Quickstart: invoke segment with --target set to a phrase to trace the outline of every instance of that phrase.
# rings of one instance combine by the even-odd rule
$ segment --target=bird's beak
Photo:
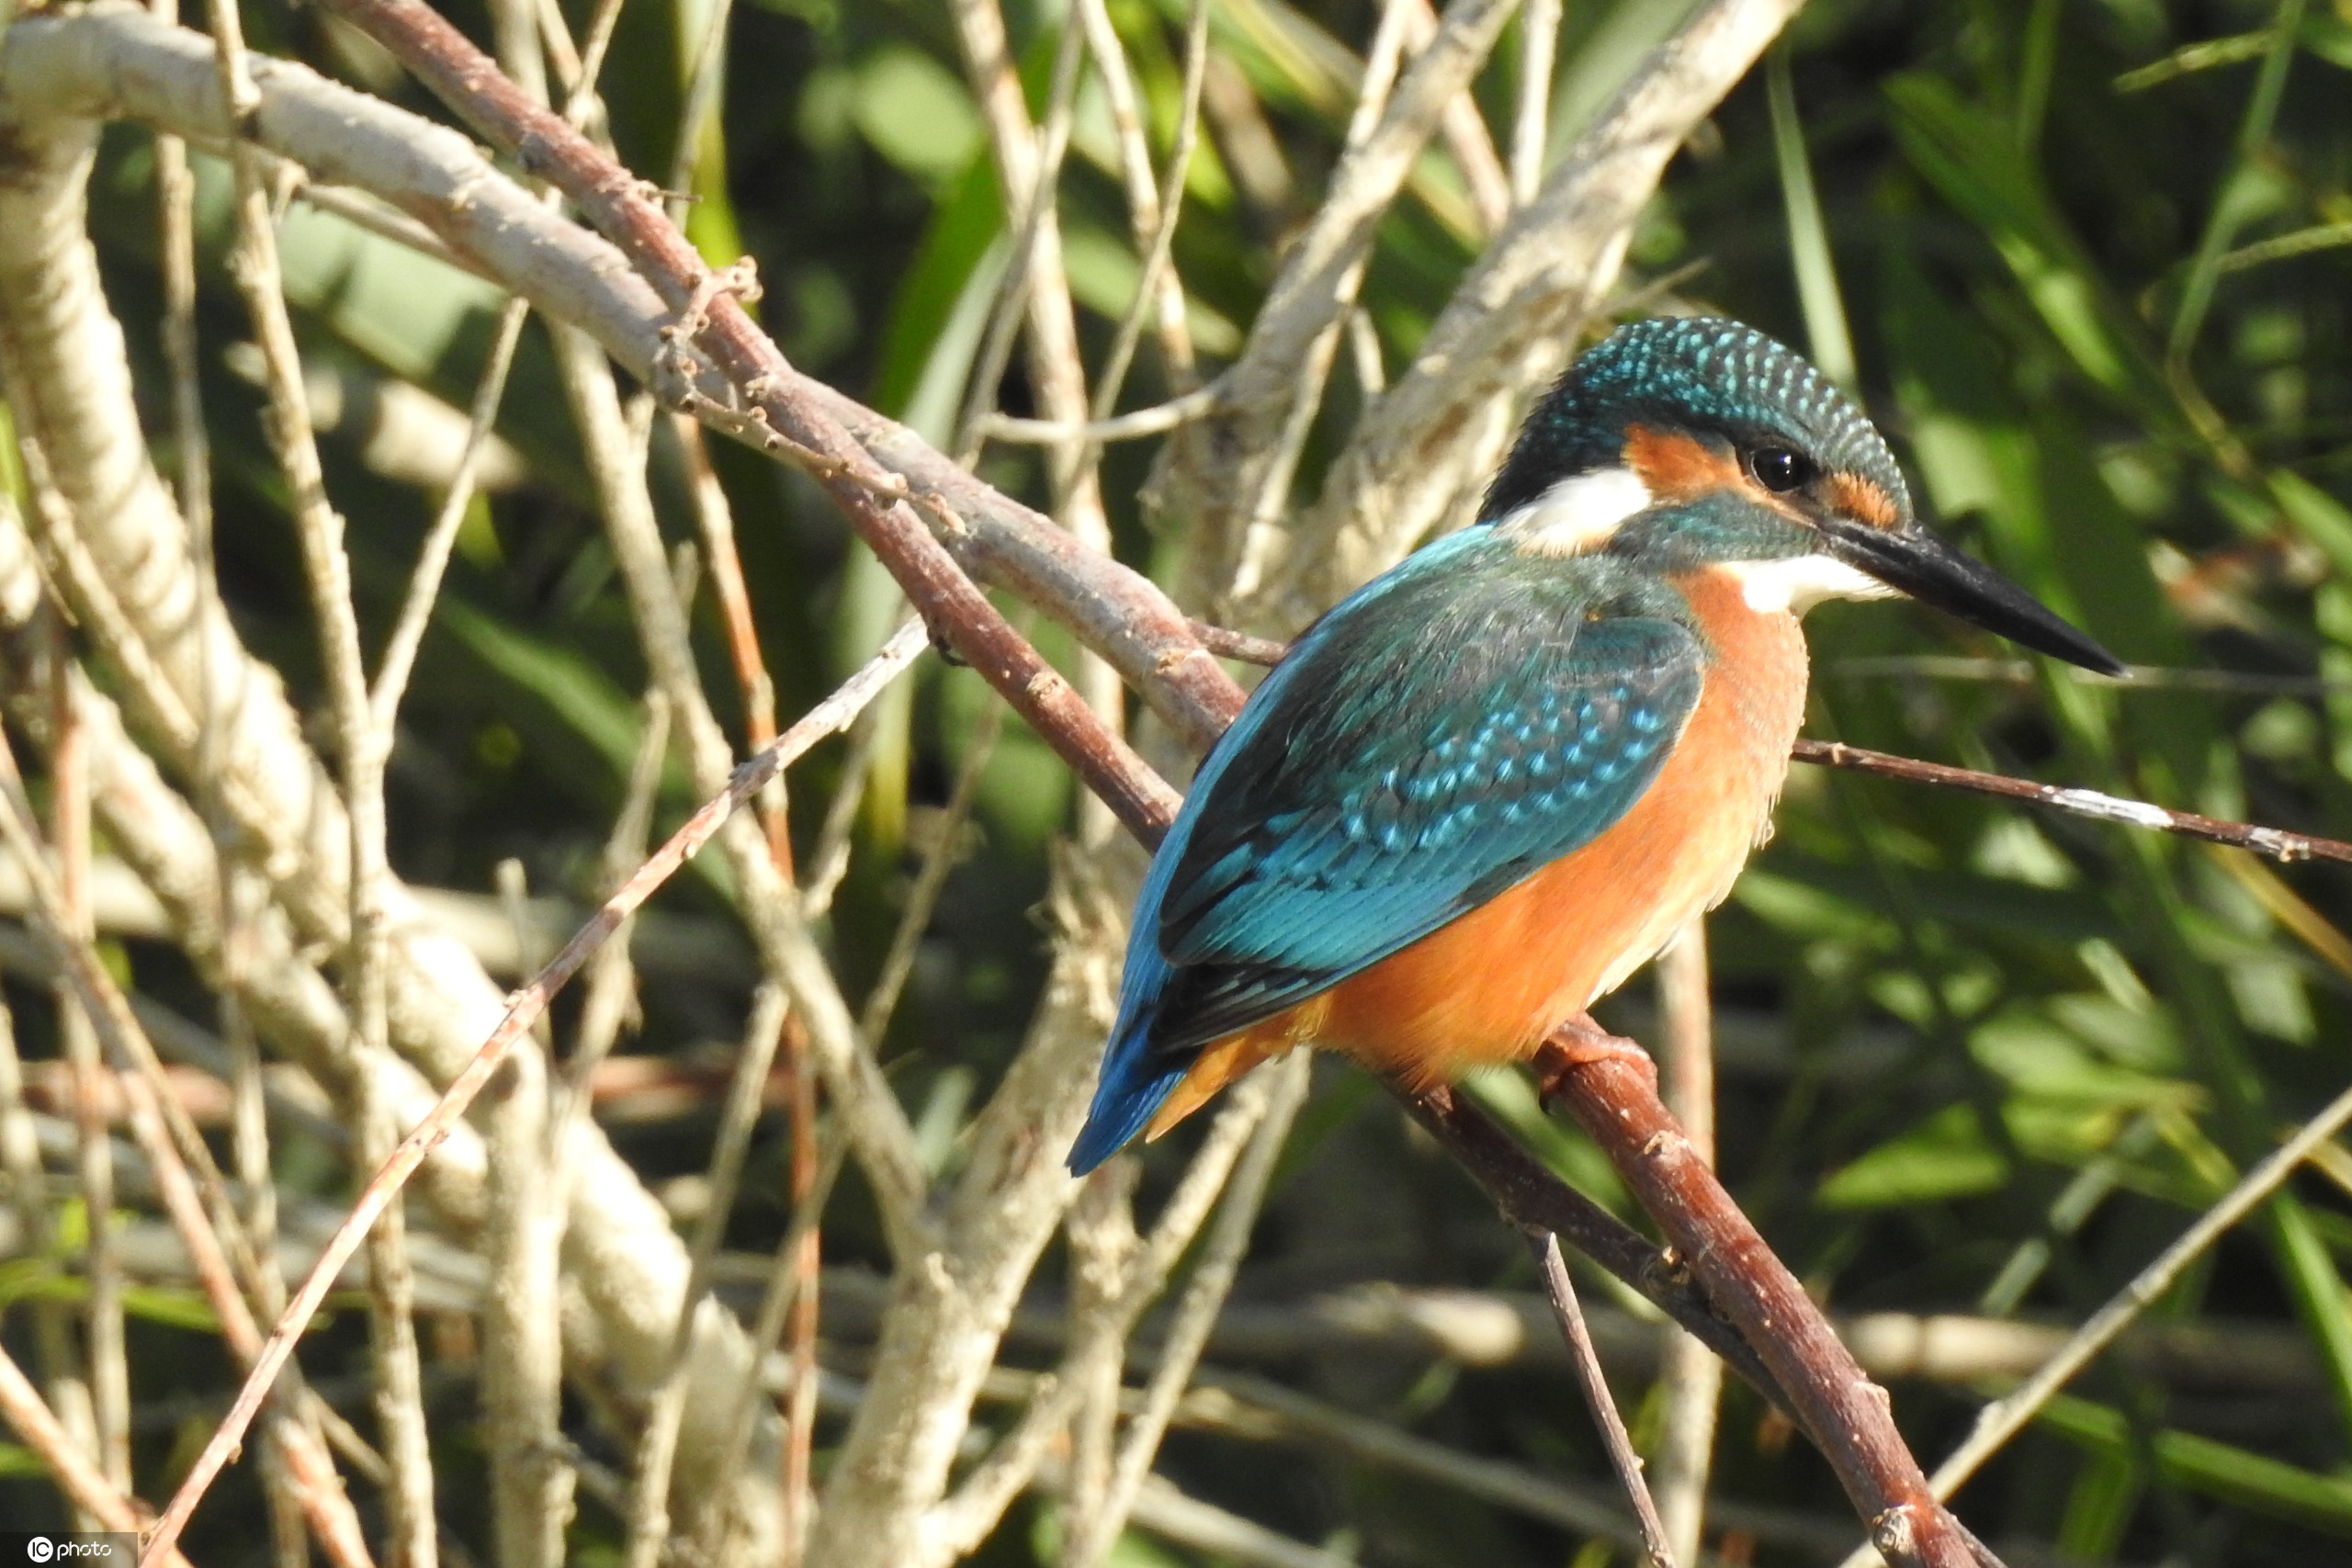
[[[1917,523],[1885,529],[1835,514],[1815,519],[1828,553],[1905,594],[2030,648],[2108,676],[2126,675],[2126,665],[2002,574],[1953,547]]]

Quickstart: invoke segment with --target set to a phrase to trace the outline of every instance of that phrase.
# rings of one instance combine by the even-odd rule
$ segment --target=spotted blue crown
[[[1490,522],[1532,501],[1562,477],[1617,466],[1626,429],[1636,424],[1719,432],[1743,446],[1781,445],[1806,452],[1831,471],[1848,471],[1873,480],[1906,516],[1911,509],[1907,488],[1890,450],[1865,413],[1807,361],[1780,343],[1741,323],[1717,317],[1653,318],[1623,326],[1577,361],[1530,414],[1516,446],[1487,494],[1480,517]]]

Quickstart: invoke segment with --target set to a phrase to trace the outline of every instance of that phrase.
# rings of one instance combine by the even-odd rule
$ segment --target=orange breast
[[[1694,917],[1723,899],[1769,822],[1803,714],[1807,671],[1805,647],[1795,615],[1748,609],[1731,572],[1713,568],[1680,580],[1713,650],[1698,704],[1680,739],[1650,787],[1622,818],[1594,840],[1408,947],[1296,1006],[1210,1045],[1154,1120],[1148,1135],[1157,1136],[1250,1067],[1303,1043],[1338,1049],[1374,1069],[1419,1085],[1448,1079],[1469,1066],[1526,1058],[1553,1029],[1617,986]]]

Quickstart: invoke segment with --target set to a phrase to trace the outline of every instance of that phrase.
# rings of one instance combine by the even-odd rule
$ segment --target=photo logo
[[[48,1537],[36,1535],[28,1541],[27,1550],[28,1558],[34,1562],[47,1562],[54,1556],[55,1547]]]

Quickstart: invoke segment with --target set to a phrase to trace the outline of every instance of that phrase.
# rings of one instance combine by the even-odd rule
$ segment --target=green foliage
[[[2094,685],[1910,607],[1827,608],[1814,620],[1815,736],[2352,837],[2352,12],[2339,4],[1822,0],[1676,160],[1633,248],[1645,275],[1694,267],[1673,301],[1736,313],[1851,373],[1942,525],[2136,663],[2233,677]],[[2352,1073],[2352,884],[2336,869],[2254,867],[1985,800],[1799,773],[1777,833],[1713,927],[1724,1058],[1722,1168],[1777,1247],[1834,1308],[2080,1319]],[[736,12],[724,117],[689,164],[696,243],[759,261],[766,321],[796,361],[943,443],[952,441],[1010,253],[1003,197],[941,6],[769,0]],[[391,780],[394,863],[412,880],[484,892],[498,860],[521,857],[534,890],[587,897],[640,732],[645,676],[536,331],[498,425],[530,470],[469,523],[404,716]],[[2290,1325],[2308,1358],[2300,1387],[2190,1398],[2137,1363],[2111,1365],[1962,1497],[1979,1533],[2103,1561],[2268,1567],[2325,1561],[2352,1529],[2352,1220],[2342,1190],[2306,1178],[2162,1306],[2173,1324]],[[1173,254],[1206,373],[1233,353],[1339,153],[1374,7],[1327,0],[1215,0],[1210,31],[1231,80],[1192,167]],[[890,1071],[943,1166],[1034,1010],[1047,943],[1033,910],[1073,794],[1051,755],[1015,724],[987,760],[970,831],[888,1043]],[[1380,1100],[1329,1074],[1318,1089],[1312,1147],[1285,1167],[1242,1292],[1277,1303],[1371,1281],[1527,1289],[1519,1244]],[[501,299],[481,279],[297,202],[281,230],[290,291],[315,361],[465,405]],[[850,871],[823,932],[854,989],[877,973],[910,880],[989,699],[973,674],[929,662],[910,695],[879,709],[875,760],[844,804],[839,744],[793,775],[790,830],[804,857],[836,804],[857,807]],[[1170,1450],[1190,1489],[1308,1540],[1347,1533],[1369,1562],[1537,1564],[1575,1550],[1557,1529],[1332,1453],[1190,1436]],[[786,719],[868,653],[898,615],[895,592],[810,486],[739,454],[718,457]],[[321,693],[286,508],[246,386],[223,354],[246,333],[224,273],[227,179],[200,157],[204,340],[226,590],[238,620],[315,712]],[[1566,1381],[1544,1373],[1306,1361],[1301,1380],[1464,1451],[1592,1478],[1605,1473]],[[1362,300],[1393,377],[1484,242],[1461,167],[1432,149],[1380,231]],[[1099,363],[1141,271],[1101,87],[1081,88],[1058,209],[1089,365]],[[370,638],[380,642],[436,494],[383,473],[356,416],[325,436]],[[109,137],[95,222],[146,388],[162,388],[148,147]],[[666,174],[687,52],[668,10],[635,6],[607,72],[615,138],[640,173]],[[1562,153],[1678,9],[1623,0],[1566,7],[1551,141]],[[1736,1390],[1717,1450],[1724,1496],[1836,1516],[1838,1489]],[[739,1027],[744,988],[647,970],[637,1052],[679,1054]],[[1159,158],[1177,114],[1184,0],[1113,5]],[[1623,1213],[1625,1196],[1594,1153],[1510,1077],[1475,1089],[1559,1169]],[[1104,470],[1119,553],[1147,570],[1178,552],[1144,508],[1146,457],[1123,447]],[[1964,1426],[1971,1391],[1905,1387],[1904,1420],[1930,1462]],[[1062,11],[1010,8],[1032,107],[1041,107]],[[300,11],[267,12],[287,49],[365,81],[364,64]],[[880,1264],[881,1242],[855,1195],[828,1214],[828,1262]],[[670,1123],[622,1135],[647,1168],[686,1169],[700,1130]],[[694,536],[679,454],[657,426],[657,487],[673,541]],[[1508,39],[1476,94],[1507,149],[1519,46]],[[1041,504],[1046,479],[1030,449],[991,446],[981,471]],[[655,909],[707,914],[732,891],[709,857]],[[1054,1513],[989,1545],[989,1562],[1053,1562]],[[207,1007],[195,980],[141,950],[141,980],[192,1013]],[[708,593],[695,610],[709,689],[736,690]],[[0,1268],[0,1303],[70,1298],[64,1276]],[[193,1296],[156,1290],[130,1306],[177,1331],[209,1326]],[[1180,389],[1147,337],[1123,409]],[[612,1555],[620,1522],[590,1500],[574,1532],[583,1561]],[[1207,1560],[1136,1534],[1113,1560],[1142,1565]],[[773,1245],[782,1211],[747,1209],[739,1243]],[[1309,501],[1335,446],[1317,436],[1296,488]],[[1018,353],[995,400],[1033,413]],[[661,826],[692,804],[673,773]]]

